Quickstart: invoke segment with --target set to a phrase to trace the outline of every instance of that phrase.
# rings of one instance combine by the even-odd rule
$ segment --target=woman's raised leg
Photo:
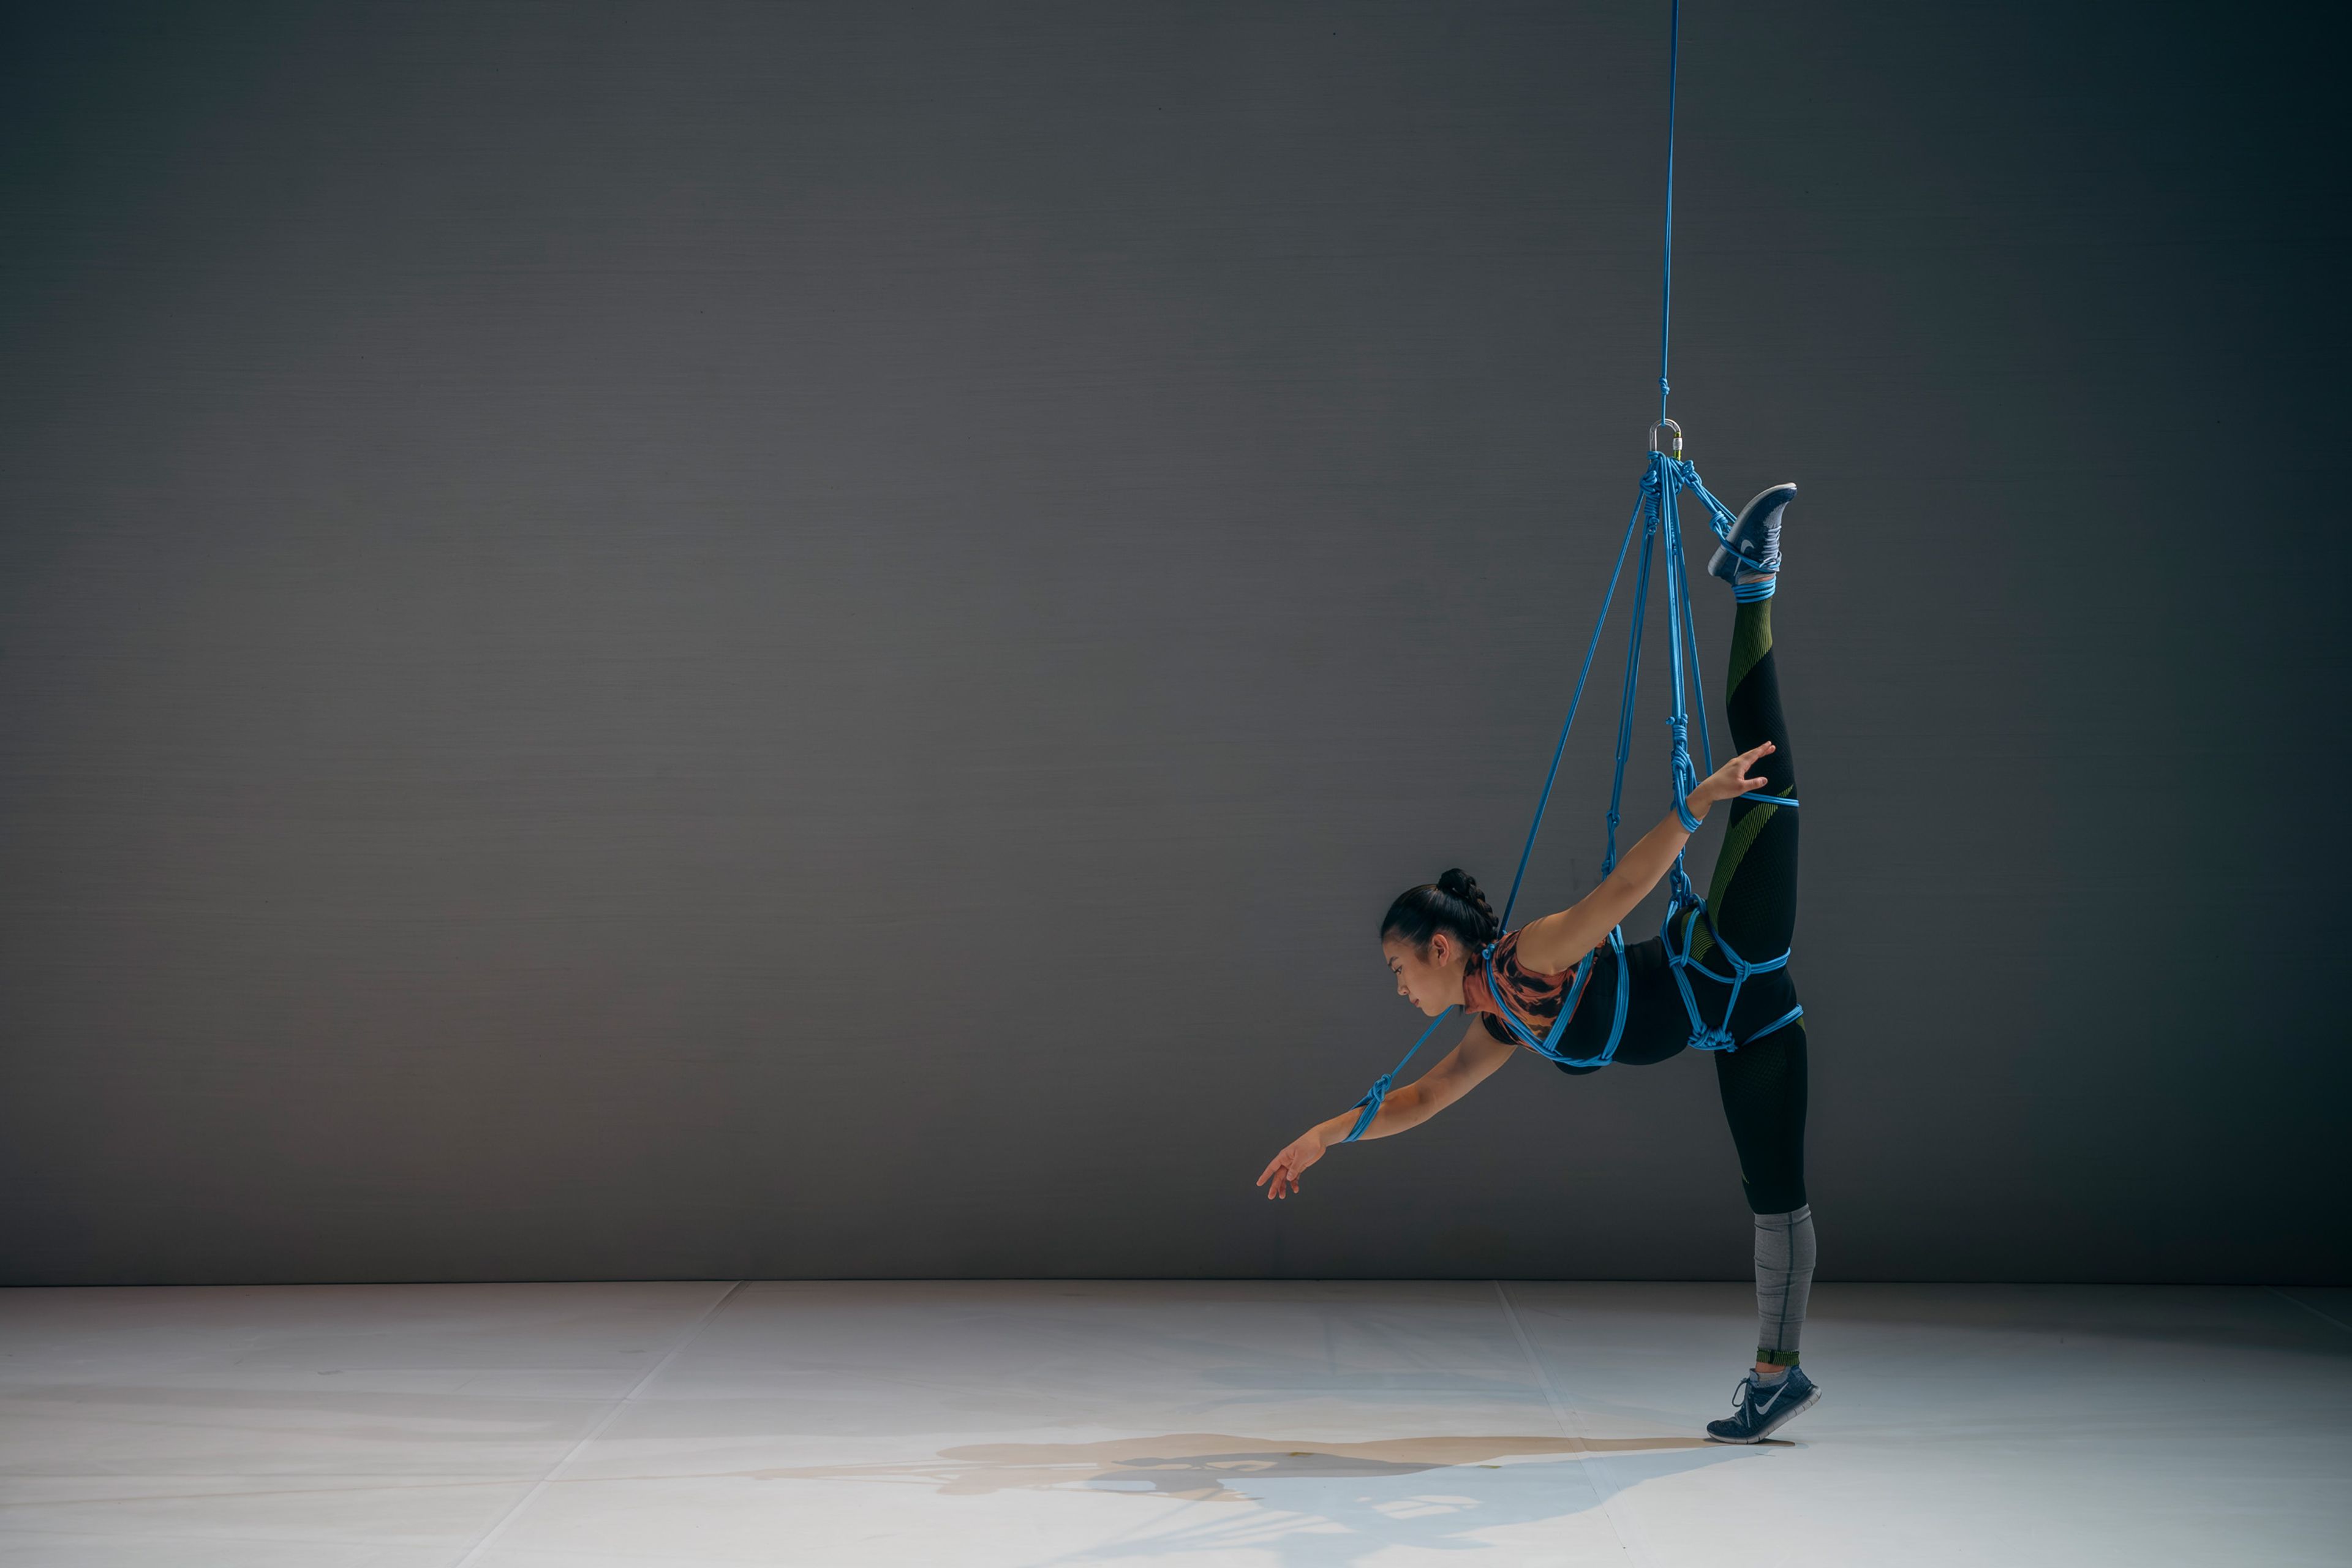
[[[1748,961],[1768,960],[1788,951],[1796,920],[1800,809],[1744,798],[1731,802],[1726,837],[1716,863],[1707,900],[1713,923],[1723,942]],[[1793,799],[1798,795],[1794,758],[1778,685],[1769,596],[1737,605],[1724,705],[1735,753],[1770,741],[1776,748],[1756,765],[1767,784],[1759,793]]]

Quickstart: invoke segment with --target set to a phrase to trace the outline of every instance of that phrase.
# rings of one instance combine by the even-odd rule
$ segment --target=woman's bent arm
[[[1424,1122],[1494,1072],[1517,1047],[1496,1040],[1475,1022],[1456,1047],[1415,1082],[1391,1089],[1361,1137],[1366,1140],[1391,1135]],[[1299,1175],[1332,1145],[1344,1142],[1361,1111],[1352,1109],[1310,1129],[1277,1155],[1257,1180],[1272,1199],[1297,1191]]]
[[[1570,908],[1529,922],[1520,932],[1517,952],[1518,963],[1536,973],[1557,973],[1573,967],[1585,954],[1593,951],[1639,904],[1665,875],[1690,836],[1672,812],[1632,847],[1595,889]],[[1762,787],[1762,778],[1748,776],[1746,767],[1774,748],[1769,742],[1737,756],[1691,790],[1685,804],[1701,818],[1712,801],[1732,798],[1745,791]]]

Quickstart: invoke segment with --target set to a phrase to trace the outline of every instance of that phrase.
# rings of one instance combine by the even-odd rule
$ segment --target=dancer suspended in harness
[[[1665,1061],[1691,1047],[1710,1052],[1754,1220],[1759,1328],[1755,1370],[1742,1380],[1734,1415],[1707,1426],[1715,1438],[1752,1443],[1813,1403],[1820,1393],[1796,1363],[1816,1248],[1803,1173],[1807,1039],[1787,959],[1795,921],[1800,814],[1793,759],[1777,684],[1769,602],[1780,567],[1780,525],[1796,487],[1778,484],[1757,496],[1728,526],[1708,570],[1733,583],[1737,605],[1725,692],[1735,756],[1721,768],[1682,787],[1675,808],[1618,859],[1612,803],[1611,869],[1583,900],[1507,932],[1473,879],[1458,869],[1399,896],[1381,922],[1381,946],[1401,994],[1439,1022],[1455,1006],[1477,1016],[1460,1044],[1417,1081],[1391,1089],[1386,1076],[1357,1108],[1316,1126],[1283,1151],[1258,1179],[1272,1198],[1297,1192],[1301,1173],[1334,1144],[1403,1132],[1452,1104],[1524,1047],[1571,1074]],[[1727,829],[1703,905],[1683,882],[1679,857],[1695,826],[1728,802]],[[1677,893],[1660,936],[1628,944],[1616,928],[1670,874]],[[1681,472],[1714,510],[1692,469],[1653,458],[1668,510]],[[1679,533],[1668,526],[1669,605],[1679,584]]]

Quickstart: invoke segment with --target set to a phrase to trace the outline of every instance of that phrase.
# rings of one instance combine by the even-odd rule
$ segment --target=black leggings
[[[1802,1019],[1734,1050],[1713,1052],[1720,1097],[1740,1163],[1746,1198],[1755,1214],[1785,1214],[1808,1204],[1802,1167],[1807,1097],[1806,1037]],[[1795,924],[1801,809],[1735,800],[1708,896],[1711,921],[1725,943],[1747,961],[1767,960],[1789,950]],[[1726,710],[1735,752],[1770,741],[1777,747],[1752,770],[1767,780],[1761,794],[1797,796],[1793,758],[1779,693],[1772,642],[1769,598],[1738,607],[1727,685]],[[1715,946],[1702,929],[1693,944],[1693,956],[1704,960]]]

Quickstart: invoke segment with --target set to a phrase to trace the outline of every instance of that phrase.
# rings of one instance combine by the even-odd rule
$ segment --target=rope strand
[[[1679,0],[1673,0],[1670,26],[1669,79],[1662,303],[1659,420],[1664,421],[1670,387],[1668,377],[1668,358],[1671,310],[1671,294],[1675,115],[1678,71]]]

